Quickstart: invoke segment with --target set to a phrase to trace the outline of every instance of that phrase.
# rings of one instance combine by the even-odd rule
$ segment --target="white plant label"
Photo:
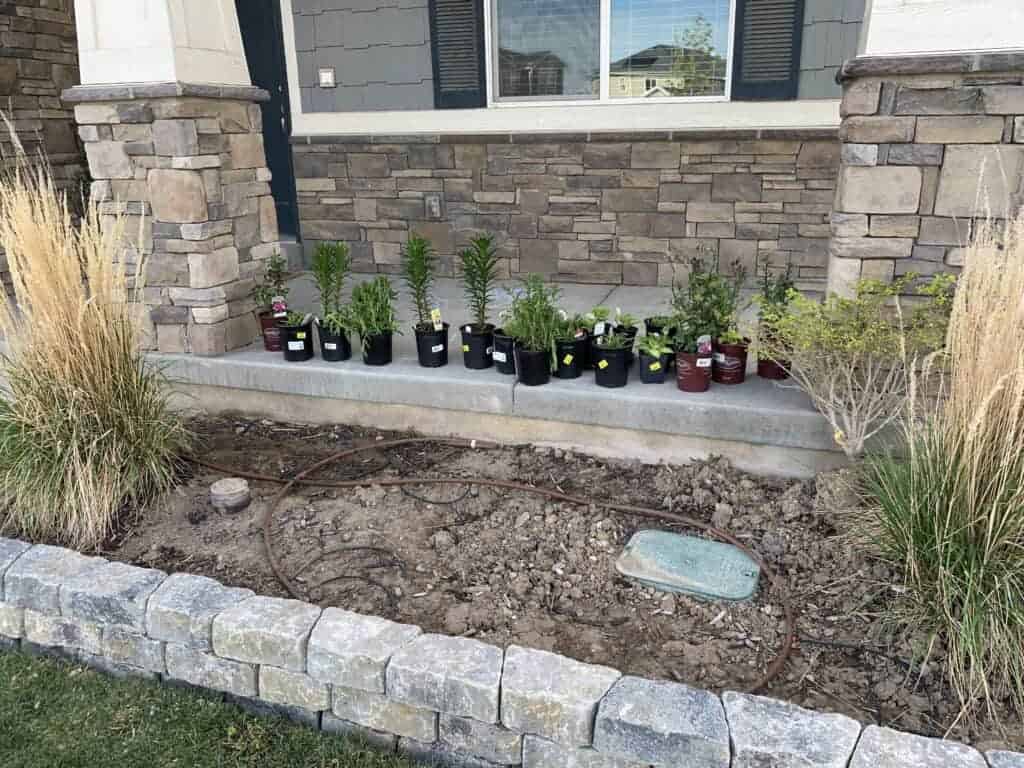
[[[606,323],[602,321],[595,324],[594,329],[594,335],[599,336],[604,335],[606,327]]]
[[[720,364],[724,364],[726,358],[724,354],[719,352],[715,352],[713,356],[714,361]]]
[[[487,347],[485,351],[487,355],[493,355],[493,347],[489,346],[490,347]]]
[[[444,350],[444,346],[443,344],[439,344],[431,347],[431,352],[434,353],[438,353],[443,351]]]
[[[494,351],[492,354],[494,360],[503,363],[507,362],[507,354],[503,352]]]
[[[435,331],[443,331],[443,323],[442,316],[441,312],[439,308],[434,308],[431,312],[431,318],[433,325]]]
[[[328,342],[324,344],[324,348],[329,351],[333,351],[338,349],[338,345],[336,343]]]
[[[712,362],[711,358],[703,358],[698,358],[695,365],[699,368],[708,368],[712,366]]]
[[[288,341],[288,347],[289,351],[302,351],[304,348],[304,343],[301,341]]]

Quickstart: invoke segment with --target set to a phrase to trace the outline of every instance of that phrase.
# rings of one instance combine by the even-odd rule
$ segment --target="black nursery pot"
[[[638,357],[639,361],[641,381],[648,384],[659,384],[665,381],[667,365],[667,356],[654,357],[641,352]]]
[[[627,366],[632,364],[635,358],[634,349],[635,342],[639,329],[635,326],[624,326],[616,329],[616,333],[626,339],[627,362]]]
[[[576,339],[556,341],[556,367],[554,375],[562,379],[574,379],[580,377],[586,365],[589,342],[588,335],[584,335]]]
[[[495,329],[493,336],[493,347],[492,356],[494,364],[499,373],[511,375],[516,373],[516,367],[514,349],[515,346],[513,337],[509,336],[501,329]]]
[[[518,375],[518,382],[526,386],[536,386],[548,383],[550,379],[550,350],[536,351],[522,349],[517,345],[514,350],[515,364]]]
[[[318,332],[320,344],[321,355],[324,360],[330,362],[337,362],[348,360],[351,356],[351,345],[346,333],[334,334],[322,325],[318,325]]]
[[[434,330],[424,331],[419,328],[415,329],[418,359],[421,366],[431,368],[445,366],[448,362],[448,334],[449,324],[444,322],[442,330],[438,331]]]
[[[594,366],[596,384],[603,387],[612,388],[624,387],[627,383],[630,361],[631,350],[627,348],[608,349],[597,346],[593,350],[595,355]]]
[[[472,325],[465,325],[461,327],[462,348],[465,367],[469,369],[484,369],[493,366],[494,326],[487,324],[478,329]]]
[[[313,343],[312,321],[301,326],[290,326],[280,325],[284,360],[291,362],[302,362],[310,359],[314,356]]]
[[[665,326],[661,320],[662,319],[650,318],[646,318],[644,321],[646,335],[665,335]]]
[[[378,334],[372,334],[362,338],[362,346],[363,360],[366,365],[381,366],[389,364],[392,360],[392,332]]]

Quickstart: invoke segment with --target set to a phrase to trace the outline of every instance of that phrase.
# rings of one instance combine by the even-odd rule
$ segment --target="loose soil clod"
[[[418,624],[429,630],[551,650],[579,659],[614,666],[629,674],[672,679],[717,691],[746,689],[761,677],[784,637],[783,612],[773,591],[762,588],[752,604],[712,603],[656,591],[626,581],[615,572],[614,562],[631,533],[649,526],[700,534],[692,529],[471,485],[343,489],[292,486],[273,519],[274,548],[285,572],[315,602]],[[942,735],[958,715],[935,663],[917,665],[929,638],[892,638],[885,625],[886,605],[899,585],[898,574],[858,552],[838,527],[837,500],[843,484],[790,482],[745,475],[721,459],[671,467],[599,459],[531,446],[482,451],[447,447],[410,445],[362,453],[317,473],[316,479],[395,478],[426,475],[525,481],[590,498],[599,486],[603,498],[693,516],[732,533],[759,553],[790,587],[800,641],[781,674],[764,693],[813,708],[843,712],[858,719],[931,735]],[[266,594],[286,594],[267,562],[260,522],[281,485],[251,481],[252,503],[242,514],[223,515],[208,507],[209,484],[223,476],[198,467],[164,505],[141,511],[138,524],[111,545],[110,556],[168,570],[201,573]],[[345,427],[300,426],[237,419],[208,419],[193,424],[205,442],[204,460],[288,479],[332,453],[357,444],[403,436]],[[948,736],[983,744],[1024,745],[1019,722],[1011,733],[1001,734],[995,726],[972,731],[958,724]]]

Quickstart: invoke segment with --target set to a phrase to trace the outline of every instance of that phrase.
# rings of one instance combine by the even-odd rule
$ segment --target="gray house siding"
[[[836,72],[845,60],[856,56],[859,36],[865,10],[865,0],[806,0],[805,4],[798,98],[803,99],[837,98],[841,97],[841,90],[835,79]]]
[[[303,112],[324,112],[433,109],[434,93],[427,0],[293,0],[293,10]],[[334,68],[336,88],[318,88],[318,70],[327,67]]]

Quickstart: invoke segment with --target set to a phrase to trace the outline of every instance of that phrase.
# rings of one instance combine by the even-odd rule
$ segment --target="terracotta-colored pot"
[[[779,363],[772,359],[762,359],[758,358],[757,372],[759,377],[772,380],[786,380],[789,376],[786,370],[789,364],[788,362]]]
[[[263,337],[264,345],[266,351],[278,352],[282,351],[282,340],[281,329],[278,325],[273,313],[269,311],[263,311],[258,315]]]
[[[737,344],[729,344],[716,341],[714,348],[712,372],[712,380],[716,383],[731,385],[740,384],[745,381],[749,340]]]
[[[702,355],[678,351],[676,357],[676,373],[677,385],[680,390],[686,392],[703,392],[708,390],[711,381],[712,359],[710,355]]]

